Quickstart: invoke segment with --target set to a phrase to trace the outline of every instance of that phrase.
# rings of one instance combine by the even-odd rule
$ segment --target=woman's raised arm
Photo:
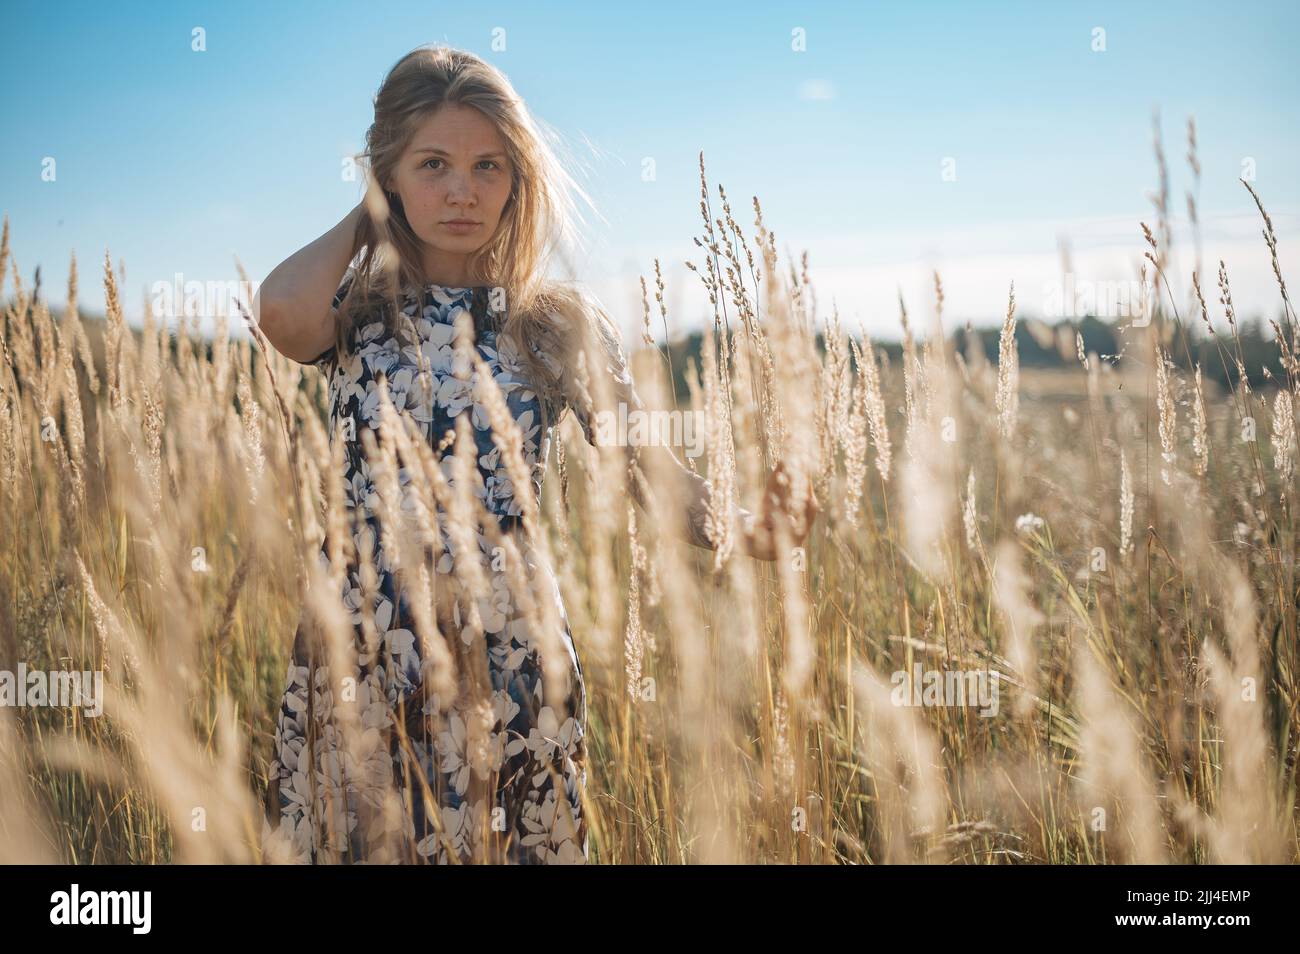
[[[299,363],[311,363],[334,345],[336,335],[331,305],[333,297],[356,251],[356,234],[364,203],[359,203],[347,216],[325,233],[280,263],[263,281],[254,300],[254,317],[264,335],[279,352]]]

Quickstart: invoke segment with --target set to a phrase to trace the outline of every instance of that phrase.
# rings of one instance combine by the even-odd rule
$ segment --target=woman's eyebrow
[[[422,146],[412,150],[412,155],[427,154],[437,155],[450,158],[450,154],[444,150],[436,147],[428,146]],[[505,158],[504,153],[496,151],[479,154],[476,159],[493,158]]]

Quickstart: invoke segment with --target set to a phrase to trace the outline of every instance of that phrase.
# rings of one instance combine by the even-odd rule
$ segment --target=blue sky
[[[725,185],[741,223],[752,226],[751,196],[758,195],[782,253],[808,251],[823,313],[834,299],[845,319],[883,337],[896,334],[898,290],[921,315],[933,300],[928,276],[935,267],[944,275],[947,323],[997,321],[1012,279],[1024,314],[1035,314],[1060,266],[1059,241],[1068,237],[1076,273],[1100,280],[1129,278],[1142,250],[1138,220],[1153,222],[1152,111],[1161,111],[1175,222],[1175,269],[1188,267],[1186,119],[1196,116],[1202,174],[1200,201],[1205,260],[1227,262],[1240,312],[1277,309],[1277,295],[1253,204],[1238,180],[1247,161],[1279,232],[1283,269],[1293,266],[1300,231],[1299,82],[1292,62],[1300,18],[1296,3],[1065,4],[883,3],[121,4],[6,2],[0,32],[0,74],[6,134],[0,148],[0,209],[10,217],[13,249],[27,282],[39,263],[51,300],[61,303],[70,252],[78,254],[85,308],[102,308],[100,269],[105,247],[126,266],[127,311],[137,318],[154,281],[233,281],[236,254],[255,280],[341,218],[359,199],[360,185],[340,177],[342,156],[360,150],[376,90],[389,66],[416,45],[441,41],[474,51],[503,69],[535,114],[565,137],[571,166],[606,220],[589,214],[589,249],[575,269],[631,329],[640,313],[638,276],[663,261],[675,326],[697,323],[707,303],[682,260],[698,258],[698,153],[705,152],[711,182]],[[207,51],[191,51],[192,28],[205,29]],[[55,182],[41,180],[45,157],[57,160]],[[656,180],[642,181],[643,158],[655,159]],[[795,27],[806,31],[806,51],[791,50]],[[493,28],[505,30],[506,50],[492,50]],[[944,158],[955,159],[955,181],[942,176]],[[1105,51],[1092,50],[1097,27],[1105,29]]]

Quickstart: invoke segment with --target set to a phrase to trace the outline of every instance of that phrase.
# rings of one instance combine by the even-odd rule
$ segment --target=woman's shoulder
[[[640,406],[619,332],[607,309],[589,289],[574,282],[551,281],[543,285],[534,302],[535,335],[542,360],[557,373],[558,397],[561,406],[572,407],[590,441],[590,413],[593,402],[603,403],[601,399],[627,403],[631,408]]]
[[[402,287],[395,292],[382,276],[371,274],[363,277],[353,268],[349,268],[334,295],[333,304],[336,319],[340,324],[344,338],[351,346],[360,332],[373,338],[381,328],[391,331],[399,323],[391,319],[395,308],[409,314],[418,300],[418,290]]]
[[[545,334],[545,340],[570,355],[576,347],[589,349],[593,344],[621,352],[620,337],[608,312],[594,293],[584,286],[572,281],[549,280],[540,287],[531,310],[538,326]]]

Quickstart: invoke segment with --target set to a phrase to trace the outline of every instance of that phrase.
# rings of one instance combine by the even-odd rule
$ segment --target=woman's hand
[[[777,559],[777,527],[784,527],[786,539],[782,542],[790,548],[801,546],[811,528],[813,520],[820,511],[820,504],[809,481],[803,501],[792,500],[792,489],[789,476],[782,462],[778,462],[770,474],[760,502],[759,514],[744,529],[746,550],[751,557],[769,562]],[[802,521],[796,521],[797,515],[802,515]]]

